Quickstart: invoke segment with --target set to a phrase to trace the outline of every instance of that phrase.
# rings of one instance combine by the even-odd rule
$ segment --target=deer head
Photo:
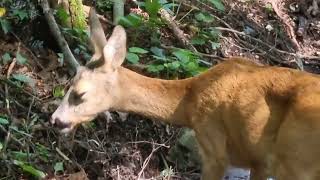
[[[126,34],[124,29],[120,26],[115,27],[111,36],[107,42],[104,32],[94,9],[92,8],[89,13],[90,35],[90,40],[94,48],[94,54],[86,66],[82,66],[78,68],[72,84],[70,88],[67,92],[60,105],[52,115],[50,122],[60,128],[63,133],[69,132],[71,130],[78,124],[92,120],[98,114],[107,110],[114,104],[118,96],[117,92],[118,74],[118,69],[124,61],[126,54]]]

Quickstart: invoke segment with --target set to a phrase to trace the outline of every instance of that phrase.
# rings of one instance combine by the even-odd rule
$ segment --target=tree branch
[[[60,31],[60,30],[55,20],[53,15],[50,10],[49,4],[47,0],[41,0],[41,5],[43,9],[44,14],[47,20],[49,27],[59,46],[64,56],[66,61],[72,69],[72,71],[75,71],[80,65],[75,58],[72,53],[65,39]]]

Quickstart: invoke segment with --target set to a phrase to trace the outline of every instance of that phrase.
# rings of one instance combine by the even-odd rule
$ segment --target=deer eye
[[[76,106],[84,102],[84,99],[83,101],[82,97],[85,93],[86,92],[80,93],[79,93],[75,91],[71,91],[69,95],[68,101],[69,105],[72,105]]]

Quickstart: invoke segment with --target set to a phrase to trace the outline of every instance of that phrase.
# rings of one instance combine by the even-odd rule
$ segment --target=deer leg
[[[224,162],[219,162],[218,164],[218,160],[212,159],[211,158],[210,162],[205,162],[207,163],[203,164],[202,173],[202,180],[222,180],[226,167],[226,163]]]
[[[226,137],[223,131],[222,131],[218,128],[218,125],[213,128],[207,125],[206,127],[201,127],[199,128],[200,132],[195,129],[196,135],[199,145],[200,154],[202,158],[202,180],[221,180],[225,172],[225,170],[228,164],[226,150]]]
[[[276,173],[276,180],[286,180],[290,179],[295,180],[318,180],[320,175],[320,159],[318,155],[320,154],[320,139],[319,141],[320,133],[320,114],[319,110],[320,104],[320,94],[313,94],[304,92],[302,97],[298,97],[300,98],[288,113],[286,118],[282,124],[279,130],[275,148],[277,164],[275,169]]]
[[[250,180],[266,180],[268,177],[266,170],[266,168],[262,166],[257,166],[253,168],[252,167],[250,174]]]

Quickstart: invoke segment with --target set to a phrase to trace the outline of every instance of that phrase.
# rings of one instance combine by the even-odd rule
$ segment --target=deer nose
[[[55,126],[56,127],[60,129],[70,128],[71,127],[71,123],[68,123],[63,121],[62,122],[60,118],[55,118],[53,122],[53,123]]]

